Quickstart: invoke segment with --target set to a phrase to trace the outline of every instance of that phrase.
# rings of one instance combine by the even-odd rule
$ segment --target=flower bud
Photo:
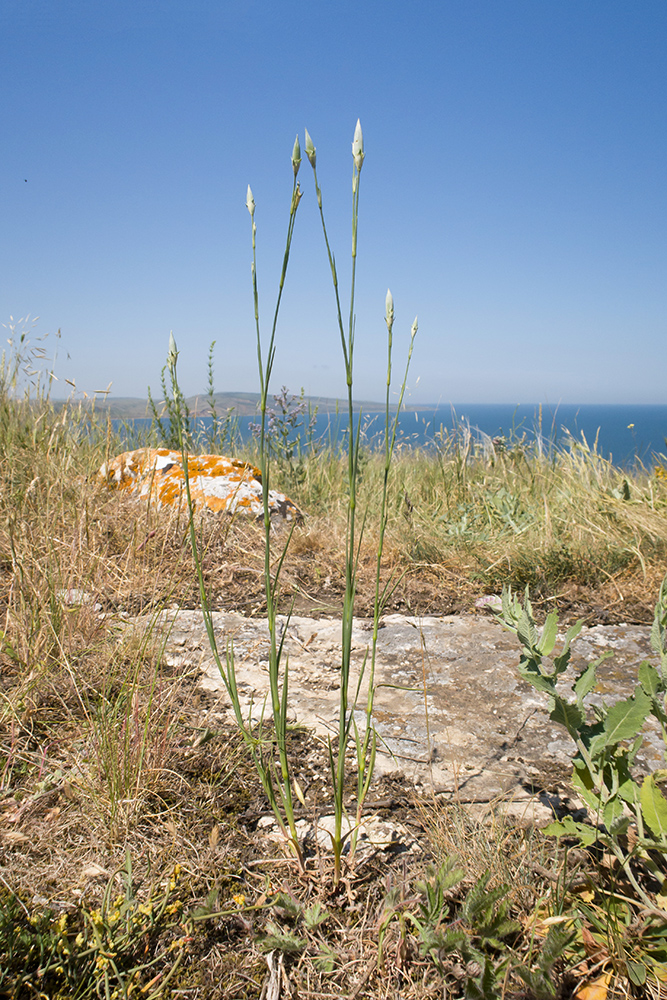
[[[390,290],[388,289],[386,297],[385,308],[385,320],[388,328],[391,332],[394,320],[394,306],[393,297]]]
[[[294,174],[295,178],[298,173],[301,162],[301,151],[298,134],[297,134],[293,148],[292,155],[291,156]]]
[[[253,216],[255,208],[255,203],[250,185],[248,185],[247,190],[246,206],[247,206],[249,213]]]
[[[363,135],[359,118],[355,128],[353,143],[352,144],[352,153],[357,171],[360,172],[363,162],[365,154],[364,155]]]
[[[418,330],[418,317],[416,316],[412,325],[411,332],[411,337],[413,340]]]
[[[173,335],[173,331],[170,331],[169,345],[167,359],[167,364],[170,370],[174,371],[177,362],[178,352],[174,336]]]
[[[307,129],[305,129],[305,148],[306,154],[312,167],[315,168],[316,164],[316,149],[309,134]]]

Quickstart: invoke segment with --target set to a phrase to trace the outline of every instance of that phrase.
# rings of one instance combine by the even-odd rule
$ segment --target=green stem
[[[377,647],[380,619],[383,612],[389,585],[381,590],[381,565],[386,529],[388,522],[388,493],[389,475],[394,451],[399,418],[404,397],[414,344],[414,332],[410,342],[405,370],[401,386],[395,415],[390,423],[390,396],[392,361],[393,324],[388,324],[388,346],[387,377],[385,407],[385,459],[378,544],[377,551],[372,638],[371,643],[370,670],[366,712],[366,727],[364,739],[357,761],[358,786],[357,797],[357,827],[360,822],[363,805],[370,783],[372,767],[366,763],[369,758],[374,764],[376,737],[372,724],[375,690],[375,674]]]
[[[270,485],[270,462],[267,443],[266,418],[269,383],[275,356],[275,339],[281,302],[289,260],[297,209],[302,194],[294,176],[289,222],[277,297],[265,364],[263,359],[260,330],[256,261],[256,227],[254,219],[254,205],[251,212],[253,257],[252,274],[258,365],[260,380],[260,468],[262,484],[264,539],[264,577],[269,635],[269,681],[275,739],[278,752],[280,773],[278,787],[290,834],[290,838],[298,857],[302,861],[296,828],[287,747],[287,702],[288,680],[287,667],[281,685],[280,676],[280,657],[276,622],[279,586],[279,568],[274,577],[271,567],[271,529],[269,499]]]

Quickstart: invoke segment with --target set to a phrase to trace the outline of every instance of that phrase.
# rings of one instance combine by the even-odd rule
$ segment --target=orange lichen
[[[250,464],[216,455],[188,456],[188,478],[194,507],[205,507],[213,511],[234,513],[239,510],[260,516],[263,511],[261,476],[260,470]],[[110,486],[116,486],[140,497],[149,497],[160,505],[178,505],[185,501],[185,478],[180,452],[163,449],[141,449],[124,453],[102,466],[98,475]],[[299,509],[283,494],[272,489],[269,493],[269,509],[272,514],[279,514],[289,520],[302,518]]]

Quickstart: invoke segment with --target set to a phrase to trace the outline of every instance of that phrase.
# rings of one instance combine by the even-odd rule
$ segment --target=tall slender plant
[[[360,437],[362,413],[355,414],[353,394],[354,372],[356,268],[359,212],[360,176],[365,157],[362,128],[358,119],[352,145],[353,168],[352,187],[352,257],[349,313],[346,327],[343,317],[335,258],[331,249],[324,215],[322,193],[318,182],[316,148],[307,130],[305,134],[305,151],[312,168],[323,234],[332,278],[346,380],[348,416],[347,457],[348,501],[345,566],[345,589],[342,617],[342,645],[338,737],[336,747],[329,741],[329,759],[332,776],[334,800],[334,831],[332,838],[335,884],[340,880],[342,853],[348,833],[343,831],[345,770],[346,755],[353,733],[357,763],[357,828],[374,769],[376,749],[376,736],[372,721],[375,686],[375,665],[379,620],[390,589],[390,584],[380,589],[381,563],[387,519],[388,478],[395,443],[399,412],[402,404],[417,326],[417,318],[413,324],[407,363],[395,416],[392,421],[390,402],[394,314],[393,296],[388,290],[385,305],[385,318],[388,334],[388,352],[385,417],[385,465],[377,556],[373,630],[371,646],[364,734],[360,736],[355,719],[355,710],[366,671],[368,654],[364,658],[357,680],[355,693],[351,694],[351,656],[357,571],[365,517],[357,534],[357,485],[359,477]],[[354,847],[356,828],[352,835]]]
[[[334,830],[332,834],[335,885],[341,880],[343,850],[350,834],[353,848],[373,773],[377,741],[372,719],[375,690],[375,663],[380,616],[395,582],[392,577],[381,587],[381,563],[388,516],[388,492],[389,474],[417,324],[413,323],[407,362],[395,413],[391,405],[391,390],[394,307],[391,292],[386,293],[385,314],[388,336],[385,414],[385,462],[377,555],[373,638],[353,686],[351,653],[358,561],[365,519],[357,526],[357,487],[359,476],[361,413],[355,414],[353,395],[356,267],[360,175],[365,155],[361,125],[357,122],[353,140],[352,270],[348,324],[343,319],[335,261],[328,238],[316,168],[316,150],[306,130],[306,151],[313,173],[324,238],[333,282],[346,379],[349,428],[347,443],[348,508],[347,521],[338,737],[327,745],[334,797]],[[236,682],[233,648],[228,645],[224,665],[217,647],[199,556],[189,481],[187,442],[181,411],[183,400],[178,384],[176,369],[178,352],[172,335],[167,363],[183,461],[185,490],[190,513],[190,535],[197,571],[203,613],[209,642],[234,709],[236,722],[249,749],[274,814],[300,864],[304,865],[295,822],[294,795],[302,799],[297,783],[291,778],[287,750],[287,717],[289,682],[289,662],[284,650],[285,627],[280,634],[277,620],[280,575],[291,537],[291,532],[274,565],[270,518],[270,450],[267,423],[267,402],[276,349],[275,343],[278,319],[293,237],[296,214],[302,194],[297,178],[301,162],[301,150],[297,135],[292,152],[293,184],[287,235],[269,340],[265,349],[261,337],[256,260],[256,207],[252,191],[248,185],[246,203],[251,219],[253,260],[251,269],[260,391],[259,457],[263,493],[264,577],[269,637],[269,700],[273,724],[273,743],[278,761],[266,756],[266,741],[253,730],[252,717],[243,718]],[[346,755],[351,744],[355,747],[358,774],[356,826],[344,831]],[[364,728],[360,734],[354,717],[364,679],[368,681]]]
[[[203,614],[210,646],[232,704],[237,725],[249,750],[273,812],[299,863],[303,867],[303,858],[296,828],[292,786],[287,751],[288,664],[285,656],[285,669],[281,672],[285,632],[278,634],[277,612],[280,574],[291,536],[287,540],[273,570],[269,497],[270,481],[270,464],[266,438],[267,404],[270,378],[275,357],[275,341],[279,312],[290,255],[297,209],[302,195],[297,178],[301,157],[298,135],[292,150],[293,182],[288,229],[278,290],[268,347],[264,353],[261,339],[256,264],[256,243],[255,202],[250,185],[247,190],[246,205],[251,216],[253,257],[252,264],[252,282],[260,389],[260,465],[263,493],[263,519],[265,535],[264,577],[269,635],[269,692],[274,731],[273,738],[279,761],[274,765],[272,749],[267,750],[261,731],[257,736],[253,730],[252,711],[247,721],[243,716],[237,688],[233,648],[228,645],[224,665],[219,653],[199,555],[190,487],[187,450],[188,442],[182,431],[183,421],[177,418],[183,462],[185,494],[190,514],[190,537],[197,573]],[[174,404],[178,410],[182,398],[177,377],[178,351],[172,334],[167,362]]]

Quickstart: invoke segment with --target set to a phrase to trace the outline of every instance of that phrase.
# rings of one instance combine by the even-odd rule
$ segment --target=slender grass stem
[[[353,729],[357,758],[358,783],[357,796],[357,828],[360,821],[363,802],[369,789],[375,760],[376,738],[372,724],[376,646],[381,610],[387,588],[380,592],[380,573],[384,536],[388,520],[387,507],[389,469],[396,438],[398,417],[407,379],[407,369],[401,390],[397,414],[390,430],[390,403],[393,303],[391,320],[388,324],[388,353],[385,446],[385,465],[377,558],[373,632],[369,689],[366,706],[366,725],[363,740],[359,736],[354,714],[366,670],[367,656],[361,666],[354,696],[350,699],[351,657],[357,573],[363,526],[357,539],[357,487],[359,476],[361,413],[355,417],[353,393],[355,333],[356,329],[355,304],[360,185],[360,174],[364,159],[362,127],[357,121],[353,144],[351,281],[348,323],[346,330],[343,318],[336,265],[327,232],[322,195],[317,176],[315,148],[306,130],[306,150],[312,169],[323,235],[334,288],[337,320],[341,342],[346,380],[348,420],[347,449],[347,512],[345,562],[345,590],[343,602],[341,630],[341,668],[337,752],[329,744],[329,756],[334,794],[334,825],[333,844],[335,885],[340,881],[342,852],[346,837],[343,833],[344,797],[346,753]],[[409,366],[416,327],[415,321],[408,359]],[[352,835],[352,853],[356,842],[356,828]]]

